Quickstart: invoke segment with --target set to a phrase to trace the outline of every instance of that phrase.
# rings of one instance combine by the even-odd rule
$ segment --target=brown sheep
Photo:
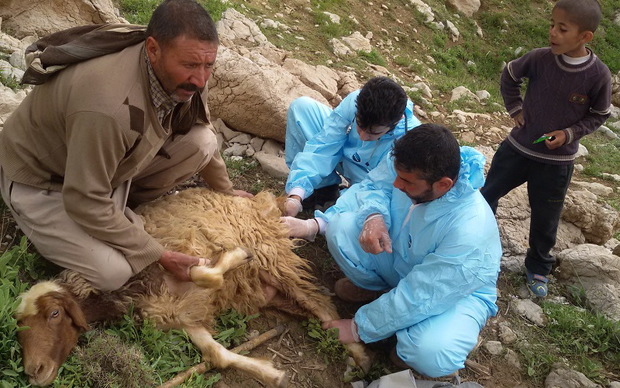
[[[245,314],[252,314],[259,310],[274,309],[304,317],[317,317],[323,322],[339,318],[330,297],[320,292],[306,262],[292,251],[293,244],[279,218],[281,214],[273,195],[263,191],[252,199],[228,196],[205,189],[189,189],[141,207],[137,211],[145,220],[145,229],[162,243],[166,249],[218,260],[212,267],[198,266],[191,268],[192,283],[177,282],[157,264],[149,266],[120,289],[112,292],[94,291],[76,272],[64,271],[56,280],[37,284],[24,294],[16,315],[19,324],[31,328],[18,332],[18,338],[23,350],[24,369],[33,385],[49,385],[56,377],[58,369],[76,344],[79,333],[89,328],[87,322],[106,321],[120,318],[132,304],[142,317],[150,319],[161,329],[184,329],[209,363],[216,368],[232,367],[245,371],[269,386],[282,387],[287,385],[285,373],[273,367],[271,362],[238,355],[227,350],[213,339],[211,334],[214,317],[231,308]],[[361,344],[352,344],[347,347],[358,365],[367,371],[370,366],[370,359]]]

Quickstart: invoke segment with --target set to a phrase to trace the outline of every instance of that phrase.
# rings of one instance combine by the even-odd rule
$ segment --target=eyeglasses
[[[397,126],[400,121],[400,120],[388,126],[382,125],[374,125],[370,127],[369,128],[365,126],[359,121],[359,118],[356,114],[356,118],[355,118],[357,126],[359,129],[371,135],[381,135],[386,133],[392,130]]]

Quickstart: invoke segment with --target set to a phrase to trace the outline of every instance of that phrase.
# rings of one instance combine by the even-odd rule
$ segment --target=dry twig
[[[298,361],[296,361],[287,356],[286,356],[279,352],[269,347],[268,346],[267,350],[271,351],[271,352],[285,360],[291,363],[294,363]]]

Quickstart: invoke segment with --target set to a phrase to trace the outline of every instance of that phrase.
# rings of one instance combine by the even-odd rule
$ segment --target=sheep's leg
[[[239,266],[247,263],[253,258],[250,252],[242,248],[235,248],[234,250],[226,252],[223,254],[214,266],[195,266],[190,269],[190,274],[192,281],[201,287],[208,288],[220,288],[223,284],[223,276],[226,272]]]
[[[301,287],[293,287],[285,292],[282,286],[274,276],[264,271],[260,271],[259,274],[262,282],[279,291],[270,301],[276,308],[288,305],[279,299],[280,295],[289,295],[293,302],[309,313],[315,316],[322,322],[339,319],[339,316],[333,305],[327,297],[321,298],[317,295],[311,297]],[[356,363],[366,374],[370,369],[373,359],[362,343],[352,343],[345,346]],[[321,299],[325,299],[322,304],[317,301]]]
[[[185,329],[194,344],[201,350],[204,360],[216,368],[222,368],[233,367],[249,374],[269,387],[285,388],[288,384],[286,373],[273,367],[272,363],[266,360],[255,359],[237,354],[230,351],[214,340],[210,333],[203,327],[190,327]]]

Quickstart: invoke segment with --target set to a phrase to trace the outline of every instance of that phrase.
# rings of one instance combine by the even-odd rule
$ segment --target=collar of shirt
[[[153,69],[147,54],[145,52],[145,59],[147,64],[147,68],[149,81],[149,90],[151,98],[156,109],[157,116],[160,123],[165,124],[163,121],[166,116],[172,111],[177,104],[165,91],[156,76]]]

